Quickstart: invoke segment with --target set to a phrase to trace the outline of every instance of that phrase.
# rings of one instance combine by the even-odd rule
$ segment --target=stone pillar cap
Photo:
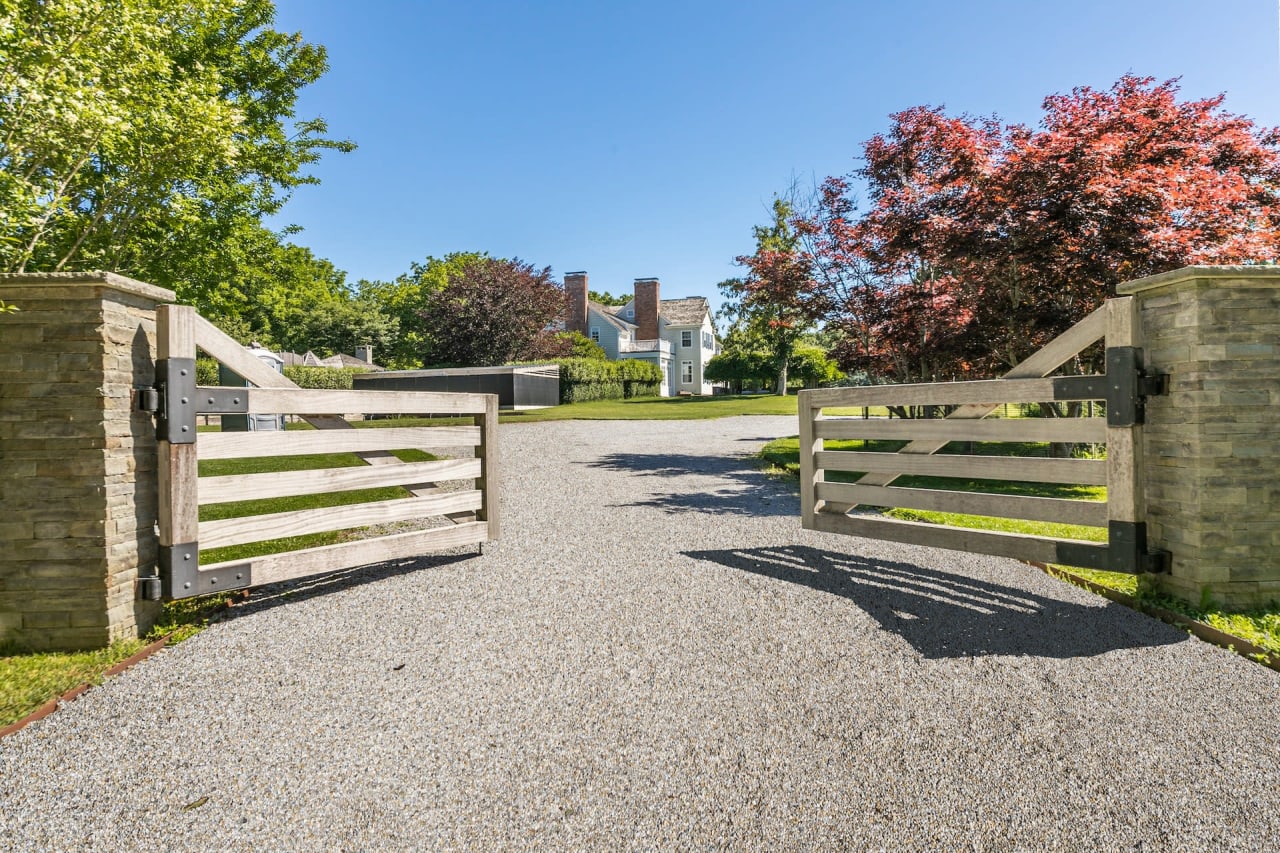
[[[1190,266],[1149,276],[1119,284],[1116,289],[1118,295],[1129,295],[1158,288],[1171,286],[1193,280],[1208,279],[1217,279],[1248,280],[1251,284],[1263,283],[1269,286],[1280,286],[1280,265],[1258,264],[1256,265],[1214,265]]]
[[[173,303],[176,299],[176,295],[173,291],[126,277],[115,273],[103,271],[81,272],[27,273],[10,273],[0,274],[0,288],[43,284],[63,286],[86,285],[105,286],[115,290],[148,298],[160,303]]]

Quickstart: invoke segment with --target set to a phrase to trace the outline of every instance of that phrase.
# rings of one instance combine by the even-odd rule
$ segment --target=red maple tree
[[[813,250],[819,280],[830,290],[835,310],[828,323],[845,332],[845,343],[836,349],[843,367],[889,373],[900,380],[990,375],[1019,361],[1102,303],[1123,281],[1191,264],[1271,261],[1280,249],[1280,135],[1222,109],[1223,96],[1179,102],[1177,81],[1125,75],[1106,92],[1084,87],[1045,99],[1039,128],[1002,124],[995,118],[949,117],[939,108],[917,107],[894,115],[891,129],[865,143],[863,168],[854,174],[868,183],[869,208],[859,217],[846,178],[828,178],[813,214],[797,225]]]

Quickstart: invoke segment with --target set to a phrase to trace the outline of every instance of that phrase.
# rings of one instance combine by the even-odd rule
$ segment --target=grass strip
[[[142,639],[119,640],[102,649],[71,652],[31,652],[9,645],[0,651],[0,727],[5,727],[40,709],[54,697],[60,697],[84,685],[99,685],[113,668],[161,638],[166,638],[169,644],[181,642],[203,629],[212,617],[226,608],[234,594],[222,594],[166,603],[154,628]]]

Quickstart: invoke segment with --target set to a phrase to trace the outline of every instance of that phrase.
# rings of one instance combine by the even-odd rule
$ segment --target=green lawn
[[[794,393],[783,397],[761,394],[676,397],[655,397],[573,403],[544,408],[515,411],[505,410],[500,413],[500,422],[512,423],[566,420],[697,420],[746,415],[774,415],[795,416],[797,412],[797,398]],[[440,417],[436,418],[391,418],[353,422],[353,427],[366,428],[447,425],[470,421],[469,417]],[[862,415],[863,408],[851,409],[827,409],[828,414]],[[889,413],[882,407],[873,407],[868,410],[871,417],[884,417]],[[310,428],[304,423],[289,423],[288,429],[305,429]]]
[[[0,727],[29,715],[49,700],[83,683],[99,684],[109,668],[132,655],[154,640],[169,634],[171,643],[180,641],[196,633],[207,624],[210,617],[226,607],[229,595],[216,595],[167,603],[155,628],[143,639],[121,640],[104,649],[78,652],[24,653],[14,648],[0,649]]]
[[[1067,567],[1063,567],[1070,573],[1159,608],[1170,610],[1238,637],[1280,656],[1280,609],[1241,613],[1218,609],[1207,603],[1197,606],[1156,594],[1143,588],[1135,575]],[[1094,541],[1106,541],[1106,531],[1101,528],[894,508],[884,512],[891,517],[954,526]],[[914,476],[902,476],[894,484],[906,487],[944,489],[1080,499],[1105,500],[1105,487],[1023,483]],[[799,442],[797,436],[771,441],[758,453],[762,466],[770,472],[799,481]],[[975,443],[972,452],[979,455],[1029,456],[1047,454],[1047,445],[1000,443]],[[826,441],[825,448],[836,450],[895,452],[906,442],[895,441],[855,441]],[[858,473],[828,472],[827,477],[832,481],[853,482],[863,475]],[[969,452],[967,447],[952,442],[941,453]]]

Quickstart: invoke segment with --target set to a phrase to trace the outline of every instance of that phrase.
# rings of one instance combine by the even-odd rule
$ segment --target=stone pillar
[[[1171,573],[1145,576],[1156,588],[1192,603],[1212,602],[1236,609],[1250,609],[1280,600],[1280,266],[1190,267],[1126,283],[1117,292],[1136,298],[1147,370],[1170,374],[1170,395],[1147,398],[1144,434],[1145,489],[1149,544],[1172,553]]]
[[[587,274],[583,272],[571,272],[565,274],[564,281],[566,300],[565,330],[571,332],[575,331],[585,336],[589,335],[588,328],[588,311],[589,295]]]
[[[173,292],[108,273],[85,273],[0,275],[0,300],[17,305],[19,312],[0,315],[0,641],[35,650],[94,648],[148,631],[159,612],[159,604],[137,600],[136,582],[141,566],[148,575],[156,565],[157,467],[154,420],[149,414],[133,410],[133,388],[154,384],[155,308],[174,299]]]
[[[656,278],[635,279],[634,291],[635,322],[637,326],[636,340],[656,340],[661,336],[658,319],[660,310],[660,281]]]

